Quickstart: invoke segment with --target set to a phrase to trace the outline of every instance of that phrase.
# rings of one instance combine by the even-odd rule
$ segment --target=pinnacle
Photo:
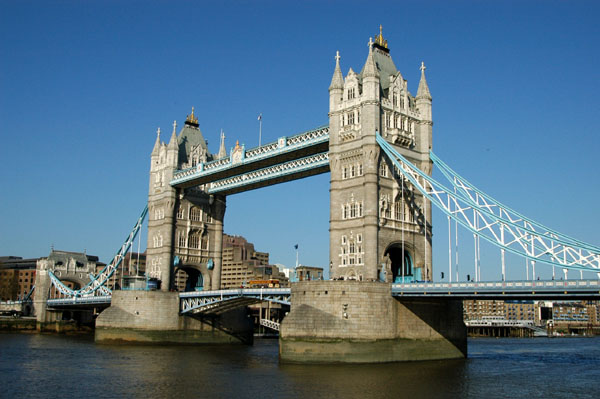
[[[334,72],[329,89],[329,90],[338,89],[343,89],[344,83],[344,81],[339,62],[340,58],[339,53],[339,51],[337,51],[335,56],[336,64]]]
[[[424,98],[430,100],[432,99],[428,86],[425,76],[425,70],[426,68],[423,61],[420,68],[421,70],[421,76],[416,97],[417,99],[422,98]]]

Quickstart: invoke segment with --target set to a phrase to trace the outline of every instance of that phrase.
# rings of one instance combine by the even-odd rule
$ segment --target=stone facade
[[[291,310],[280,326],[280,357],[282,361],[295,362],[335,362],[358,363],[459,358],[466,356],[466,329],[462,319],[462,301],[442,299],[426,299],[410,301],[401,301],[392,297],[390,284],[378,282],[338,281],[312,281],[292,284]]]
[[[173,274],[182,269],[187,275],[186,290],[201,289],[218,289],[220,285],[222,248],[223,221],[225,210],[225,197],[205,194],[202,186],[183,189],[175,189],[169,185],[175,170],[190,168],[213,158],[209,152],[195,116],[192,110],[179,134],[176,134],[176,123],[174,123],[171,138],[168,144],[161,142],[159,128],[155,145],[151,155],[151,161],[148,205],[149,209],[147,259],[147,271],[150,277],[161,280],[161,290],[169,290],[175,288]]]
[[[96,320],[95,341],[101,343],[126,343],[131,342],[163,344],[168,343],[186,344],[225,343],[251,343],[253,327],[245,309],[237,309],[221,315],[202,319],[179,315],[179,295],[175,292],[153,291],[114,291],[111,306],[100,314]]]
[[[331,174],[330,193],[330,276],[334,279],[342,279],[398,281],[432,280],[431,240],[431,204],[405,180],[401,179],[380,149],[376,141],[376,133],[380,134],[402,154],[426,173],[431,174],[432,166],[429,155],[432,145],[432,128],[431,97],[425,78],[423,65],[417,97],[413,97],[408,90],[407,83],[394,64],[386,41],[380,33],[374,42],[370,41],[366,63],[359,74],[350,69],[346,77],[342,76],[338,54],[333,77],[329,88],[330,98],[329,122],[330,130],[329,154]]]

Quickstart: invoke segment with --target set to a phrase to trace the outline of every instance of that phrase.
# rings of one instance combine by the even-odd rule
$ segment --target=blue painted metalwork
[[[173,186],[177,186],[226,171],[230,169],[238,168],[242,166],[260,162],[267,159],[301,150],[308,147],[312,147],[329,142],[329,129],[328,124],[324,126],[289,137],[280,137],[278,141],[267,144],[248,150],[242,149],[242,154],[240,160],[235,160],[230,156],[197,165],[198,166],[174,172],[173,180],[169,183]]]
[[[422,283],[392,284],[392,295],[396,297],[408,298],[413,297],[438,297],[462,299],[499,299],[522,298],[555,299],[553,300],[582,298],[593,299],[600,299],[600,280],[535,280],[531,281],[510,281],[488,282]]]
[[[63,307],[80,306],[91,305],[95,306],[102,305],[110,305],[112,296],[108,296],[95,296],[77,297],[54,299],[48,299],[47,304],[48,307]]]
[[[119,250],[108,265],[107,264],[97,276],[92,275],[90,283],[78,290],[73,290],[67,287],[56,277],[52,271],[48,271],[52,283],[61,293],[69,297],[80,297],[93,295],[100,290],[104,296],[111,291],[104,285],[118,268],[121,264],[126,254],[129,250],[141,228],[144,221],[147,215],[148,207],[146,204],[136,223]]]
[[[429,200],[447,215],[472,232],[500,248],[533,261],[537,261],[564,268],[595,272],[600,272],[600,253],[584,248],[559,242],[548,235],[541,234],[516,222],[505,217],[501,217],[490,211],[488,206],[479,204],[461,192],[450,190],[420,170],[395,150],[381,135],[377,134],[376,140],[384,152],[402,175]],[[512,238],[505,240],[505,233]],[[477,221],[482,221],[481,227]]]
[[[234,305],[245,306],[249,304],[264,301],[276,302],[281,304],[290,305],[291,288],[262,288],[260,289],[237,289],[191,292],[180,293],[180,313],[184,314],[189,313],[195,313],[213,311],[221,307],[227,306],[230,308]]]
[[[275,165],[264,168],[210,183],[206,191],[211,194],[234,190],[249,186],[276,180],[287,176],[294,175],[321,168],[324,171],[328,171],[329,165],[329,161],[328,152],[313,155],[303,158]]]
[[[529,218],[501,203],[476,187],[452,169],[430,150],[430,158],[434,164],[454,187],[462,192],[464,196],[473,202],[477,202],[480,206],[484,206],[491,211],[496,210],[503,213],[513,222],[520,222],[524,224],[524,229],[532,232],[536,232],[535,228],[537,228],[557,242],[561,242],[570,245],[572,245],[587,249],[591,251],[600,252],[600,247],[589,244],[581,241],[547,227]],[[472,197],[475,192],[475,198]],[[528,229],[527,224],[531,226]]]

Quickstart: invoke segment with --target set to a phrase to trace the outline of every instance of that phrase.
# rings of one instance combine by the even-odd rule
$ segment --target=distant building
[[[493,316],[498,317],[505,317],[504,305],[504,301],[498,300],[463,300],[463,312],[465,321],[472,320],[480,320],[484,317],[489,317]]]
[[[256,251],[253,244],[248,242],[244,237],[224,234],[223,239],[222,269],[221,278],[221,289],[236,288],[249,285],[250,281],[259,280],[278,280],[280,286],[287,286],[288,282],[288,278],[282,273],[276,265],[269,265],[269,253]]]
[[[294,281],[304,281],[319,280],[323,280],[323,268],[303,265],[299,265],[295,270],[295,276]]]
[[[146,271],[146,253],[145,251],[141,253],[130,252],[126,255],[118,269],[116,270],[107,283],[107,288],[112,290],[121,288],[123,277],[140,275],[138,276],[144,276]],[[96,268],[95,274],[100,273],[107,265],[103,263],[99,263]]]
[[[525,320],[532,321],[537,325],[546,325],[549,320],[552,320],[554,326],[559,327],[562,325],[587,325],[600,326],[600,301],[544,301],[522,300],[463,300],[463,313],[465,321],[472,320],[481,320],[485,317],[501,317],[507,320]]]
[[[93,255],[89,255],[85,253],[64,251],[56,250],[52,249],[48,257],[39,258],[36,263],[36,269],[52,271],[55,276],[68,288],[76,290],[81,288],[90,282],[90,274],[102,269],[107,265],[99,261],[98,257]],[[49,298],[59,298],[64,296],[53,285],[49,294]]]
[[[4,301],[11,300],[17,300],[26,296],[31,290],[34,285],[35,279],[37,258],[24,259],[16,256],[4,256],[0,258],[0,300]]]

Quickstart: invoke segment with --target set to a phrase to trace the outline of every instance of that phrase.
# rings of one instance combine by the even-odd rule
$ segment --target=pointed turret
[[[221,131],[221,139],[219,151],[217,157],[217,159],[225,158],[227,156],[227,152],[225,146],[225,135],[222,129]]]
[[[426,68],[423,61],[420,68],[421,70],[421,77],[418,88],[416,99],[426,99],[431,101],[432,99],[427,83],[425,75],[425,70]]]
[[[152,154],[158,154],[158,152],[160,148],[161,143],[160,140],[160,126],[157,130],[157,136],[154,147],[153,146]]]
[[[171,137],[169,143],[167,147],[167,164],[176,169],[178,161],[178,143],[176,131],[177,125],[176,120],[173,123],[173,129]]]
[[[374,44],[371,37],[369,40],[368,44],[369,52],[364,66],[361,72],[363,90],[362,99],[369,101],[379,101],[380,95],[380,81],[379,76],[380,76],[374,56],[373,51]]]
[[[336,64],[334,72],[331,83],[329,88],[330,98],[330,112],[333,112],[335,110],[342,100],[343,93],[344,81],[339,62],[340,58],[339,51],[336,51],[336,57],[335,55]]]
[[[362,75],[363,79],[366,78],[373,77],[379,79],[379,74],[373,55],[373,43],[372,38],[369,38],[369,52],[365,64],[363,68]]]
[[[170,149],[171,148],[177,148],[177,137],[176,133],[177,123],[175,120],[173,123],[173,129],[171,137],[168,145]]]
[[[425,66],[423,61],[420,68],[421,70],[421,79],[418,88],[417,94],[415,98],[416,100],[416,106],[422,116],[423,120],[428,121],[432,121],[432,98],[426,81],[425,74]]]
[[[339,62],[340,58],[339,51],[337,51],[335,56],[336,64],[331,82],[329,89],[329,91],[336,89],[343,89],[344,81]]]

